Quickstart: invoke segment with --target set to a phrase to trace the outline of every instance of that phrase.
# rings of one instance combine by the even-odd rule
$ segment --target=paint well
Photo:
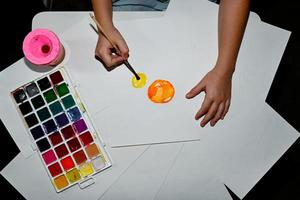
[[[173,97],[175,93],[175,90],[173,86],[169,81],[163,80],[156,80],[149,86],[148,91],[148,98],[154,103],[167,103],[172,100]]]
[[[59,146],[55,148],[55,151],[58,157],[61,158],[67,155],[69,152],[65,144],[63,144],[59,145]]]
[[[53,115],[55,115],[63,111],[63,109],[59,101],[57,101],[49,105],[49,107]]]
[[[73,168],[74,168],[75,165],[72,158],[69,156],[61,160],[61,164],[65,171],[69,170]]]
[[[87,130],[87,126],[84,120],[83,119],[79,119],[81,120],[75,122],[73,125],[73,126],[78,134],[79,133],[80,133],[86,130]]]
[[[51,117],[50,113],[47,107],[45,107],[37,111],[37,114],[41,122]]]
[[[49,134],[49,138],[53,146],[54,146],[62,142],[63,140],[59,132],[56,132],[54,133],[50,135]]]
[[[42,155],[42,156],[46,165],[47,165],[53,162],[57,159],[53,151],[54,150],[50,150],[46,152]]]
[[[95,170],[98,171],[104,168],[105,166],[105,160],[100,156],[92,160],[92,163]]]
[[[99,155],[100,153],[100,152],[96,144],[94,144],[96,143],[92,144],[86,147],[85,149],[89,158],[91,158],[91,159]]]
[[[59,96],[61,97],[69,93],[69,91],[68,87],[66,83],[63,83],[61,84],[57,86],[56,85],[56,90]]]
[[[84,133],[79,136],[81,141],[83,144],[85,146],[93,142],[94,141],[92,136],[89,131],[88,131]]]
[[[49,103],[57,99],[57,97],[53,89],[48,90],[47,92],[43,93],[43,94],[45,98],[47,103]]]
[[[25,117],[25,120],[29,128],[37,124],[38,124],[38,120],[35,114],[33,113]]]
[[[63,81],[63,78],[60,72],[58,71],[50,75],[50,78],[53,84],[55,84],[55,85]]]
[[[19,105],[19,108],[22,114],[25,115],[33,111],[33,110],[29,102],[27,102],[29,101],[25,102]]]
[[[145,86],[147,81],[147,76],[143,73],[138,73],[138,74],[140,78],[138,81],[135,76],[132,77],[131,82],[133,87],[136,88],[141,88]]]
[[[79,173],[78,169],[75,168],[70,171],[66,173],[67,177],[71,184],[72,183],[76,182],[81,179],[80,173]]]
[[[61,132],[63,136],[65,139],[66,140],[70,138],[75,136],[75,133],[71,125],[70,125],[66,127],[62,129],[61,128]]]
[[[27,97],[23,89],[20,89],[16,90],[13,94],[14,98],[17,103],[20,103],[27,99]]]
[[[66,109],[67,109],[75,105],[75,102],[72,96],[70,95],[62,99],[63,104],[65,108]]]
[[[26,87],[26,93],[27,93],[29,97],[31,97],[39,93],[39,90],[36,84],[34,83],[32,83],[27,86]]]
[[[45,103],[41,95],[37,95],[39,96],[33,98],[32,100],[31,98],[31,103],[32,103],[35,109],[37,109],[45,105]]]
[[[40,152],[43,152],[49,149],[50,149],[50,144],[47,139],[48,138],[44,138],[36,142],[36,144]]]
[[[59,127],[63,127],[69,123],[69,121],[65,113],[63,113],[55,117],[55,120],[57,124]]]
[[[44,77],[44,78],[37,81],[39,87],[41,91],[43,91],[51,87],[51,84],[48,78],[46,77]]]
[[[68,186],[68,182],[65,176],[66,175],[62,175],[60,176],[55,178],[54,180],[54,184],[57,189],[60,190]]]
[[[62,173],[62,170],[59,164],[59,162],[58,164],[57,162],[53,164],[48,167],[48,169],[52,177],[54,177]]]
[[[94,171],[92,163],[88,163],[83,165],[82,165],[79,170],[81,175],[84,177],[88,176],[94,173]]]
[[[44,123],[43,124],[44,130],[45,128],[46,133],[48,133],[48,134],[57,130],[57,127],[53,119],[51,119],[49,120]]]
[[[84,150],[81,150],[73,154],[73,156],[75,160],[75,162],[79,165],[83,163],[87,160],[87,158],[84,152],[82,151]]]
[[[81,146],[77,138],[76,137],[72,139],[67,142],[69,148],[71,152],[73,152],[81,148]]]
[[[33,128],[30,130],[30,131],[34,139],[36,140],[44,136],[44,132],[41,126],[37,126]]]
[[[79,107],[75,107],[73,108],[72,108],[67,112],[69,117],[72,122],[79,120],[81,117],[81,113],[79,109],[77,108]]]

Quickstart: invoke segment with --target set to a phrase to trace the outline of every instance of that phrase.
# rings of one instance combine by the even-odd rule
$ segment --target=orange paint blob
[[[156,80],[149,86],[148,91],[148,97],[152,102],[157,103],[166,103],[170,101],[173,97],[175,93],[175,90],[173,86],[169,81],[163,80]]]

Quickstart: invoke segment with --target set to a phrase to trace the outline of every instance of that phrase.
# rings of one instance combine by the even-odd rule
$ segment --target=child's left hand
[[[191,99],[199,94],[204,91],[206,94],[203,102],[198,112],[196,113],[195,118],[197,120],[204,116],[200,124],[203,128],[210,120],[210,125],[213,126],[221,119],[223,119],[228,111],[230,106],[231,92],[231,87],[232,73],[224,73],[216,67],[208,72],[200,82],[186,94],[186,98]]]

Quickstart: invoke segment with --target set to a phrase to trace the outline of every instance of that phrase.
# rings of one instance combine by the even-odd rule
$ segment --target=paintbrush
[[[90,17],[92,18],[96,25],[97,25],[98,29],[93,26],[93,24],[90,24],[97,33],[99,34],[99,30],[103,36],[108,40],[115,50],[117,55],[121,55],[120,51],[117,46],[113,43],[109,36],[104,32],[104,30],[98,22],[93,14],[90,13]],[[126,60],[123,62],[128,69],[133,73],[137,80],[140,80],[140,78],[128,61],[129,60]]]

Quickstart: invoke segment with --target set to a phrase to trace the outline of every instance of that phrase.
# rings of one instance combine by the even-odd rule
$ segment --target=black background
[[[300,17],[300,3],[296,1],[272,0],[252,0],[251,10],[257,13],[263,21],[282,28],[291,31],[292,33],[282,59],[266,101],[271,107],[275,110],[295,128],[300,132],[300,119],[299,115],[300,111],[300,65],[298,60],[300,53],[300,37],[299,33]],[[0,70],[4,69],[19,59],[23,56],[21,48],[22,42],[27,33],[31,31],[31,21],[35,14],[42,11],[47,11],[41,0],[37,0],[15,1],[7,0],[1,3],[1,49]],[[247,195],[244,199],[254,200],[266,199],[270,200],[295,199],[300,199],[300,143],[299,138],[280,159]],[[0,122],[1,137],[0,142],[0,157],[1,155],[0,171],[20,152],[14,143],[2,122]],[[85,0],[54,0],[52,10],[61,11],[80,11],[91,10],[91,5],[89,1]],[[8,195],[9,199],[23,199],[23,197],[0,175],[0,189],[2,196]],[[234,199],[238,199],[229,189]]]

